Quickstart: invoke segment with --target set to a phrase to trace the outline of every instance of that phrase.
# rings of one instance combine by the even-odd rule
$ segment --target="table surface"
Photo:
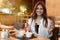
[[[20,40],[12,36],[11,37],[10,35],[8,39],[2,39],[1,36],[1,30],[0,33],[0,40]],[[31,40],[49,40],[51,39],[40,37],[36,37],[38,38],[28,39]]]

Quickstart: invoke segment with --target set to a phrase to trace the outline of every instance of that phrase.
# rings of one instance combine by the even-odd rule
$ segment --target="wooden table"
[[[28,40],[49,40],[51,39],[43,38],[35,38],[31,39]],[[13,37],[9,37],[9,39],[1,39],[0,37],[0,40],[21,40]]]
[[[1,30],[0,33],[0,40],[20,40],[14,37],[11,36],[10,35],[8,39],[2,39],[1,36]],[[41,37],[36,37],[38,38],[28,39],[31,40],[49,40],[49,39]],[[4,25],[0,24],[0,28],[5,29],[9,29],[13,27],[9,26],[11,27]]]
[[[40,38],[36,38],[30,39],[28,40],[51,40],[46,38],[41,37]],[[20,40],[18,39],[11,37],[10,36],[9,40]]]
[[[0,33],[0,40],[20,40],[14,37],[10,36],[9,37],[8,39],[2,39],[1,36],[1,30]],[[51,40],[46,38],[40,37],[36,37],[38,38],[28,39],[31,40]]]

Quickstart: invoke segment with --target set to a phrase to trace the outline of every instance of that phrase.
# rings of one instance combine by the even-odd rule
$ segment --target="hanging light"
[[[22,11],[23,13],[27,10],[25,6],[20,6],[21,13]]]
[[[0,11],[7,14],[10,14],[11,13],[10,9],[6,8],[4,8]]]

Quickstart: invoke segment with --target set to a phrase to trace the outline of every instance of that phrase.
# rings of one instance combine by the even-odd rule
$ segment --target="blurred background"
[[[55,30],[54,31],[56,35],[56,39],[57,37],[59,40],[60,34],[60,0],[0,0],[0,22],[5,25],[9,26],[13,26],[15,24],[23,24],[27,21],[25,20],[29,20],[27,19],[31,17],[30,13],[31,14],[33,10],[33,8],[36,2],[41,1],[43,1],[45,4],[47,9],[47,13],[48,17],[52,18],[53,20],[54,18],[55,24]]]

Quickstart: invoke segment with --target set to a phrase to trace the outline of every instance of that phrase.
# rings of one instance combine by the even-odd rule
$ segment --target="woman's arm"
[[[30,31],[30,28],[28,23],[25,23],[25,31]]]
[[[31,22],[32,19],[31,18],[27,20],[25,24],[25,26],[26,30],[31,31],[31,24],[32,20]]]
[[[49,31],[49,35],[50,33],[49,37],[50,37],[54,34],[52,32],[55,27],[55,21],[53,20],[51,20]]]
[[[53,21],[51,21],[50,28],[49,27],[49,32],[50,32],[54,29],[55,25],[55,22]]]

